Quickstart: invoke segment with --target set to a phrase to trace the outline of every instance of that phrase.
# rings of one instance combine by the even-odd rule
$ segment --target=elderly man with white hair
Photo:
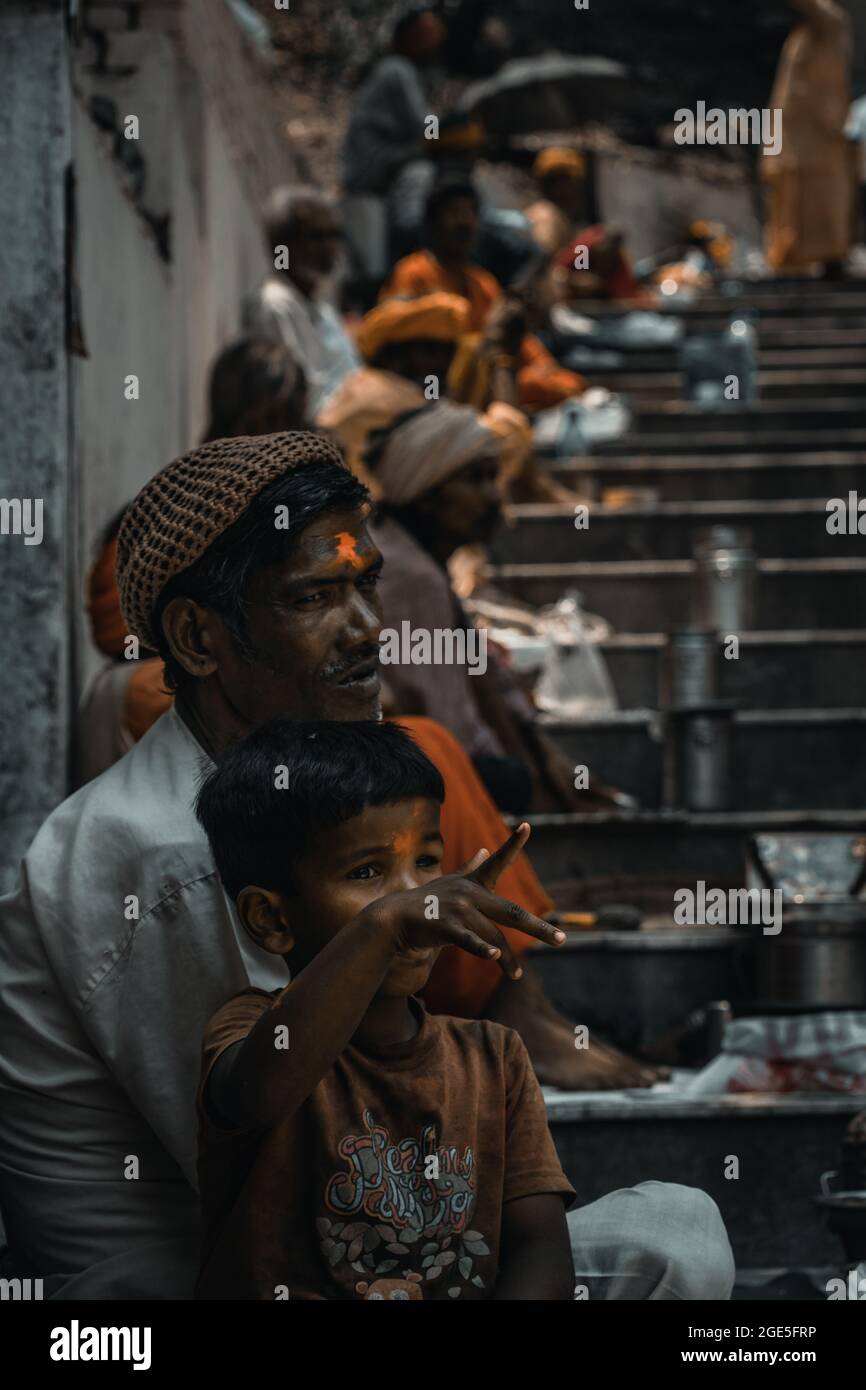
[[[273,258],[274,270],[243,302],[241,314],[243,332],[249,336],[282,343],[303,367],[308,384],[310,413],[313,417],[323,403],[360,364],[360,358],[337,310],[323,295],[323,284],[335,269],[342,232],[333,203],[316,189],[283,187],[274,191],[265,210],[266,242],[269,256]]]

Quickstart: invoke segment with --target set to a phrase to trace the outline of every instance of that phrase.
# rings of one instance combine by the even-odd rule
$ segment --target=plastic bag
[[[614,688],[598,644],[599,638],[594,635],[581,608],[580,594],[571,591],[543,615],[544,628],[550,640],[541,675],[533,692],[537,706],[548,713],[564,719],[586,719],[599,718],[612,714],[618,707]]]
[[[723,334],[697,334],[687,339],[680,348],[679,361],[684,399],[706,409],[742,408],[758,400],[758,372],[757,339],[753,325],[745,317],[732,320]]]
[[[603,388],[592,388],[579,398],[570,398],[557,407],[538,413],[533,428],[534,445],[538,452],[559,457],[589,452],[600,443],[617,439],[626,434],[631,426],[631,412],[624,398]]]
[[[683,1088],[689,1095],[734,1094],[747,1092],[780,1093],[795,1091],[824,1091],[860,1094],[866,1092],[866,1013],[858,1011],[838,1011],[795,1016],[777,1016],[737,1020],[726,1026],[721,1052]]]

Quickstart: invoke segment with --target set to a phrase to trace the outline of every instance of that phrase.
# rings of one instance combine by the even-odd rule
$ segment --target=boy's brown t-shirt
[[[519,1035],[494,1023],[428,1015],[419,1000],[410,1000],[421,1027],[410,1042],[363,1051],[350,1043],[299,1110],[266,1132],[221,1129],[203,1103],[207,1078],[219,1054],[242,1039],[282,993],[247,989],[214,1014],[205,1032],[199,1102],[199,1175],[204,1218],[202,1264],[195,1297],[202,1299],[370,1299],[377,1300],[484,1299],[490,1297],[497,1277],[503,1203],[528,1195],[559,1192],[569,1203],[575,1195],[562,1170],[547,1125],[544,1100]],[[303,1047],[303,1038],[288,1038],[290,1048]]]

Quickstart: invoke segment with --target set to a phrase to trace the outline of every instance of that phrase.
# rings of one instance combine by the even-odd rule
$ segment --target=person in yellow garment
[[[851,147],[843,134],[850,103],[851,23],[843,8],[833,0],[789,0],[801,17],[784,45],[770,101],[772,111],[781,111],[782,135],[780,152],[774,155],[764,150],[761,173],[769,188],[765,242],[767,262],[774,271],[800,271],[818,263],[830,275],[838,275],[852,243],[854,175]]]

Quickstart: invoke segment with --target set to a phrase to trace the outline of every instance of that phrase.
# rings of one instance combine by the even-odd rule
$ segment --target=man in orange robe
[[[426,214],[431,248],[413,253],[398,262],[380,294],[380,301],[395,297],[410,298],[440,292],[463,296],[469,307],[467,328],[470,333],[481,333],[492,311],[502,305],[506,294],[496,278],[471,260],[471,252],[478,233],[479,207],[477,194],[469,180],[444,181],[434,189],[428,202]],[[561,367],[536,336],[525,331],[517,344],[515,367],[520,406],[532,411],[548,408],[584,391],[585,383],[582,377]]]

